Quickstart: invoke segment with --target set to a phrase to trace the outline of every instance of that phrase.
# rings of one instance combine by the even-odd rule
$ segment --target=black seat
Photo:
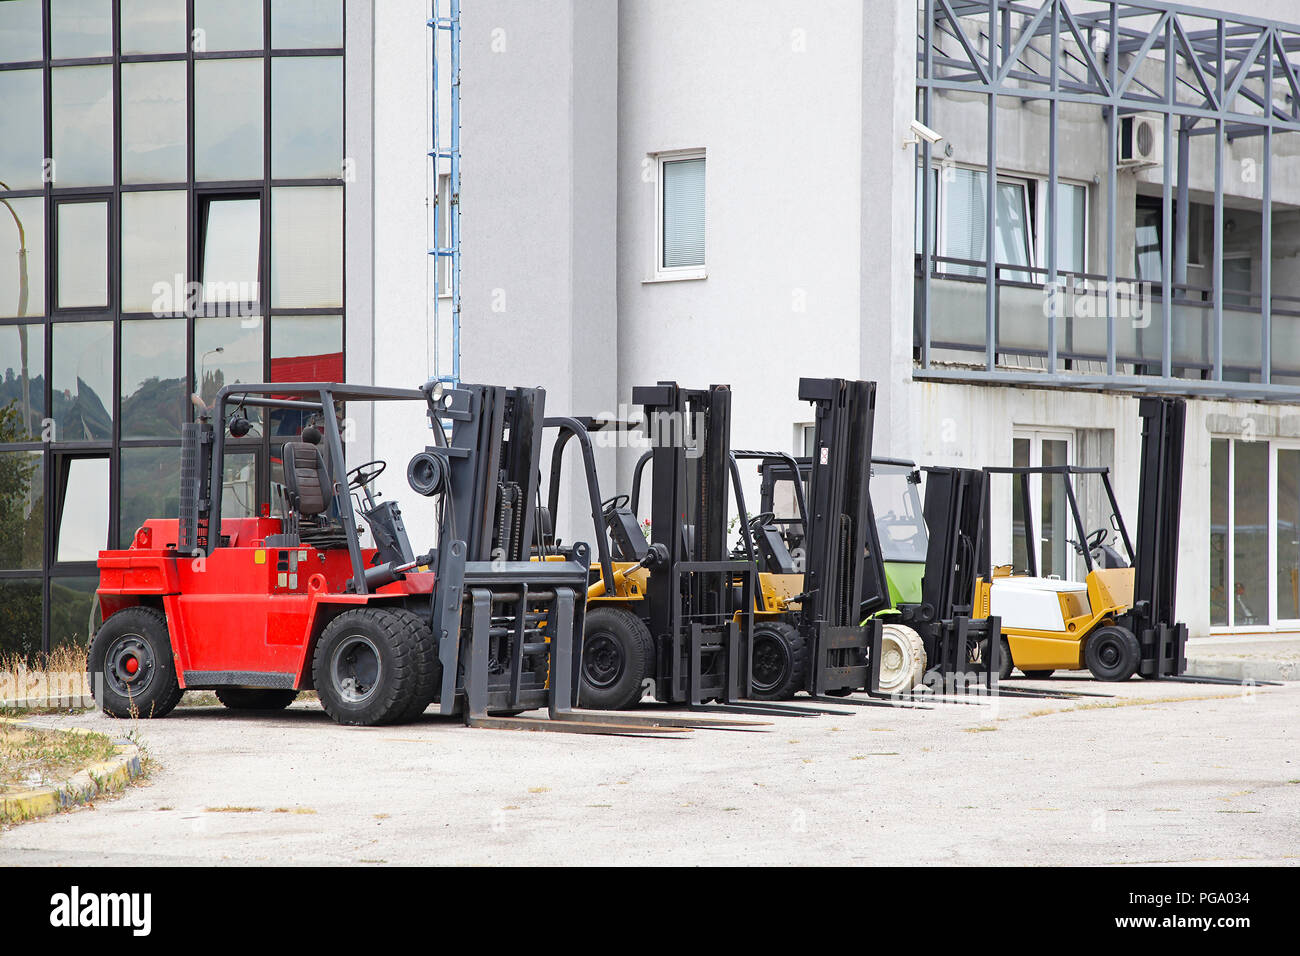
[[[333,501],[333,484],[328,463],[321,445],[300,441],[284,443],[282,457],[286,489],[291,507],[300,518],[315,519],[299,524],[299,534],[302,542],[321,548],[346,547],[347,540],[342,528],[330,519],[326,513]]]

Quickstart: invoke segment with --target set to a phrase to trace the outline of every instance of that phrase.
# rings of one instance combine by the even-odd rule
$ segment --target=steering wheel
[[[611,497],[602,502],[601,507],[602,514],[607,515],[620,508],[630,505],[630,494],[619,494]]]
[[[753,531],[760,530],[775,519],[775,512],[768,511],[760,513],[751,518],[748,523],[749,528]]]
[[[1088,554],[1095,551],[1105,542],[1109,531],[1104,527],[1096,530],[1087,536],[1085,542]],[[1085,553],[1084,548],[1076,541],[1070,539],[1069,542],[1075,549],[1078,554],[1082,555]]]
[[[369,484],[385,471],[387,464],[385,460],[374,460],[357,466],[347,472],[348,481],[350,489],[359,489]]]

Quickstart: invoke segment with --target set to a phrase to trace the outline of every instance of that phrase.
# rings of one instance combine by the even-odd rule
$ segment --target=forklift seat
[[[285,484],[295,511],[305,517],[320,515],[327,510],[334,495],[326,492],[332,485],[320,446],[306,442],[285,442],[283,456]]]

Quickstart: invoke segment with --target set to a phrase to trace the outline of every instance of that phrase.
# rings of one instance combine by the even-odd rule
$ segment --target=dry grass
[[[88,766],[108,760],[114,753],[114,745],[110,737],[97,733],[71,733],[0,725],[0,792],[23,790],[60,783]]]
[[[0,708],[7,702],[26,701],[38,702],[32,706],[24,707],[23,712],[37,712],[47,710],[66,710],[72,700],[90,696],[90,687],[87,676],[87,653],[84,647],[77,645],[61,645],[47,654],[39,654],[31,659],[12,654],[0,657]]]

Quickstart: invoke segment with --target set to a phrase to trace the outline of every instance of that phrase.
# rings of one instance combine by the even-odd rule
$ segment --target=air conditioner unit
[[[1118,134],[1118,147],[1117,166],[1131,168],[1158,166],[1163,163],[1163,120],[1151,114],[1132,114],[1120,118]]]

